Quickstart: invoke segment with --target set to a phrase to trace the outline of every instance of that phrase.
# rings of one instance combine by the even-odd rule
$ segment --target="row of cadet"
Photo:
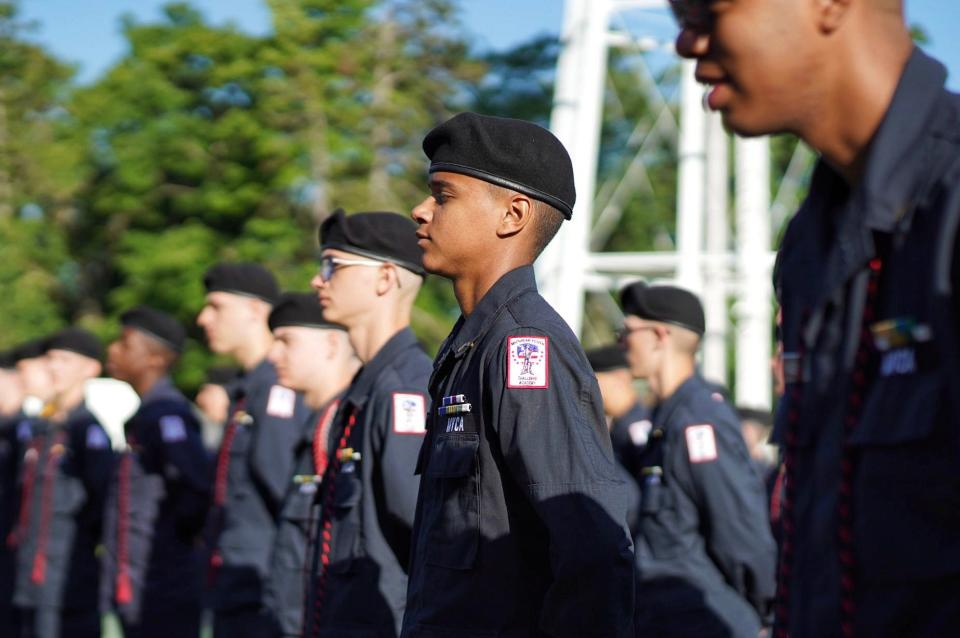
[[[125,445],[119,455],[84,399],[84,386],[101,373],[102,346],[91,334],[73,327],[7,353],[0,389],[4,601],[3,635],[47,638],[100,636],[102,611],[116,613],[126,636],[197,637],[204,607],[210,609],[214,638],[287,636],[424,638],[498,636],[758,636],[774,597],[775,548],[767,513],[767,494],[731,406],[696,370],[696,354],[704,329],[703,309],[695,295],[675,287],[633,283],[620,293],[625,319],[618,345],[586,354],[568,326],[537,293],[531,264],[573,209],[570,157],[550,132],[526,122],[463,113],[432,131],[423,144],[430,161],[430,195],[412,211],[416,224],[396,213],[333,213],[319,228],[321,257],[312,292],[280,293],[271,274],[256,264],[220,263],[204,276],[207,300],[197,319],[213,352],[234,358],[242,372],[222,384],[230,402],[217,453],[205,452],[197,411],[169,380],[186,335],[174,318],[147,306],[123,313],[121,336],[106,349],[106,372],[133,387],[141,403],[123,427]],[[408,325],[413,304],[427,271],[451,278],[463,314],[432,364]],[[653,404],[651,412],[632,395],[632,380],[645,379]]]

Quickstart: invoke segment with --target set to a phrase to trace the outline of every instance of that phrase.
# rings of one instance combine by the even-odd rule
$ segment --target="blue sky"
[[[89,0],[85,2],[74,0],[20,0],[24,16],[38,22],[38,29],[33,36],[62,58],[78,64],[82,82],[94,79],[124,52],[124,42],[119,30],[119,16],[127,12],[142,20],[154,19],[165,0]],[[562,23],[563,0],[460,0],[465,24],[473,34],[479,49],[503,49],[542,32],[558,32]],[[947,65],[950,72],[949,86],[960,91],[960,2],[956,0],[906,0],[909,20],[924,27],[932,39],[929,51]],[[260,34],[270,29],[265,0],[192,0],[214,23],[233,22],[246,31]]]

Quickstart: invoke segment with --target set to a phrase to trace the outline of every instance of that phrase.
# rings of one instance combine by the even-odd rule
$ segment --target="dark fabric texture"
[[[134,328],[161,342],[167,347],[175,352],[182,351],[186,337],[186,333],[182,324],[169,314],[147,306],[139,305],[125,312],[120,316],[120,321],[123,326]]]
[[[294,326],[308,327],[322,329],[346,329],[339,325],[329,322],[324,319],[322,310],[316,293],[306,293],[284,292],[270,314],[268,323],[271,330],[281,327]]]
[[[276,303],[280,295],[280,291],[274,275],[261,265],[247,262],[229,263],[224,262],[214,265],[205,273],[203,281],[206,292],[225,292],[258,298],[272,305]]]
[[[348,215],[344,210],[338,209],[323,222],[319,230],[319,240],[321,249],[335,249],[394,263],[419,275],[426,274],[421,262],[422,254],[416,234],[416,224],[406,216],[390,212],[360,212]]]
[[[687,290],[672,286],[660,285],[650,286],[643,282],[637,282],[624,288],[621,292],[621,303],[625,315],[632,315],[649,320],[672,324],[688,329],[701,336],[705,330],[705,321],[703,308],[697,296]]]

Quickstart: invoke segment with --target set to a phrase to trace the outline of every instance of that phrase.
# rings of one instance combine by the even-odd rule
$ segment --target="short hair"
[[[541,200],[530,198],[534,214],[531,223],[531,228],[533,235],[533,259],[537,258],[556,235],[564,220],[564,215],[556,208]],[[520,194],[516,191],[488,182],[487,186],[492,197],[502,197]]]

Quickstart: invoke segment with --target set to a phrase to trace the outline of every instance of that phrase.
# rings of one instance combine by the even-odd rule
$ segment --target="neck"
[[[234,357],[244,370],[248,372],[252,370],[264,360],[273,342],[272,334],[268,331],[259,331],[259,330],[249,336],[243,343],[233,354]]]
[[[821,106],[810,119],[810,125],[797,133],[803,140],[822,155],[825,161],[832,167],[851,185],[858,183],[864,171],[870,145],[889,108],[906,64],[913,50],[913,43],[905,29],[900,29],[900,33],[891,36],[883,47],[866,49],[860,40],[844,57],[849,61],[833,79],[834,90],[818,100]]]
[[[84,391],[85,383],[82,382],[76,386],[65,391],[54,401],[55,411],[53,415],[53,420],[57,421],[61,421],[66,418],[67,414],[73,410],[84,402]]]
[[[695,365],[692,357],[675,356],[675,357],[665,359],[664,363],[661,367],[648,381],[652,392],[659,402],[665,400],[675,393],[678,388],[695,373]]]
[[[130,384],[141,398],[147,394],[166,374],[165,371],[159,370],[151,369],[145,371],[135,379],[130,380]]]
[[[357,370],[357,366],[349,366],[349,374],[345,373],[337,378],[331,379],[324,379],[321,383],[318,378],[318,382],[313,388],[307,389],[304,393],[304,402],[313,410],[318,410],[328,403],[345,389],[346,389]]]
[[[359,360],[365,364],[372,360],[387,342],[394,336],[409,325],[409,312],[404,316],[395,316],[388,321],[378,316],[371,316],[370,320],[348,328],[349,340]]]
[[[633,407],[637,403],[637,399],[636,395],[629,395],[629,396],[620,401],[612,402],[614,403],[608,405],[607,412],[612,419],[619,419],[626,415]]]
[[[529,259],[521,259],[512,252],[505,255],[496,255],[496,259],[489,260],[475,274],[458,276],[453,279],[454,292],[462,313],[466,317],[472,313],[480,301],[493,286],[505,275],[515,269],[531,263]]]

